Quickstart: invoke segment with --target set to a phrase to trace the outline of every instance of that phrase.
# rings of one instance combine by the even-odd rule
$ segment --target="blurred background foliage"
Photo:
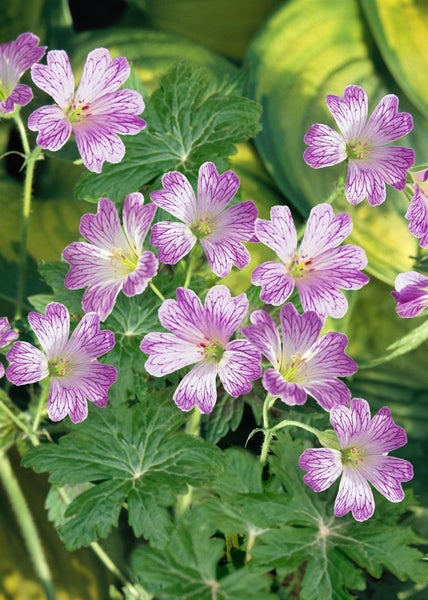
[[[107,47],[114,56],[125,55],[130,61],[147,97],[156,89],[160,78],[180,58],[202,67],[217,81],[244,74],[248,96],[262,103],[262,131],[252,143],[242,144],[229,163],[241,179],[241,197],[257,202],[261,216],[268,217],[271,205],[283,203],[291,206],[297,219],[305,220],[311,207],[327,199],[343,171],[343,165],[319,171],[311,170],[302,160],[304,134],[313,122],[333,123],[324,101],[328,93],[341,95],[346,84],[360,84],[367,90],[371,110],[385,93],[396,93],[400,99],[400,109],[412,112],[416,127],[402,142],[415,148],[417,165],[428,163],[428,43],[428,2],[421,0],[158,0],[0,0],[0,42],[9,41],[25,30],[35,32],[49,49],[62,48],[69,53],[77,78],[88,52],[98,46]],[[411,269],[419,252],[417,241],[409,234],[404,216],[408,200],[405,195],[389,188],[386,203],[374,209],[364,203],[353,208],[343,200],[336,201],[333,208],[351,212],[355,228],[349,241],[360,245],[367,251],[371,284],[352,296],[349,314],[340,322],[332,321],[327,324],[349,335],[349,352],[359,363],[383,354],[388,346],[420,323],[397,318],[390,293],[397,273]],[[417,349],[374,368],[361,369],[350,382],[354,395],[366,397],[374,409],[389,404],[397,421],[406,428],[410,443],[398,454],[412,461],[415,467],[414,490],[422,506],[427,504],[428,350],[426,341]],[[72,194],[83,168],[56,157],[51,157],[38,167],[31,223],[28,294],[36,294],[47,290],[37,270],[38,261],[59,261],[63,247],[77,238],[80,215],[94,208]],[[46,489],[45,481],[20,468],[16,459],[16,467],[34,509],[49,551],[57,566],[60,598],[101,598],[108,582],[89,551],[73,553],[71,561],[44,516],[43,499]],[[0,162],[0,313],[12,315],[18,249],[22,164],[10,154]],[[0,600],[15,598],[38,598],[39,590],[16,536],[12,515],[1,497],[0,556]],[[0,154],[19,148],[19,138],[10,121],[0,121]],[[252,244],[253,260],[246,272],[230,276],[226,282],[237,291],[248,287],[248,276],[255,264],[261,260],[262,250]],[[424,509],[419,509],[412,517],[420,533],[427,535],[428,523]],[[42,98],[36,90],[34,103],[22,110],[25,117]],[[114,548],[121,543],[117,535],[109,544]],[[382,598],[375,593],[363,597]]]

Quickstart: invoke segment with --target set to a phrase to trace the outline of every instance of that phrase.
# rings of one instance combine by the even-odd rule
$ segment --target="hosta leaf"
[[[357,1],[290,0],[269,19],[251,46],[245,61],[251,70],[250,89],[253,97],[261,102],[263,107],[262,120],[263,128],[255,142],[267,167],[279,187],[303,216],[307,216],[311,207],[327,199],[335,191],[338,180],[345,174],[345,164],[329,168],[315,170],[306,165],[302,156],[305,146],[303,139],[311,124],[318,122],[336,126],[324,102],[328,93],[341,95],[348,84],[358,84],[364,87],[368,95],[370,111],[385,93],[396,93],[400,99],[400,110],[408,110],[414,114],[415,129],[399,143],[414,146],[419,161],[424,159],[428,124],[409,102],[405,95],[406,90],[397,88],[379,67],[373,47]],[[354,207],[345,201],[343,195],[333,205],[336,211],[347,210],[353,218],[354,230],[348,240],[363,246],[369,258],[368,271],[391,284],[398,272],[410,269],[417,251],[417,242],[409,233],[404,215],[408,202],[404,194],[388,187],[388,198],[384,204],[374,210],[366,202]]]
[[[257,103],[242,96],[233,83],[219,83],[209,79],[204,69],[194,68],[183,62],[178,62],[162,80],[160,86],[148,101],[144,116],[148,123],[147,128],[140,133],[125,140],[127,153],[119,165],[105,164],[102,174],[84,173],[76,186],[76,195],[87,200],[95,200],[104,195],[117,199],[161,177],[165,172],[179,169],[192,177],[196,176],[201,164],[208,160],[216,162],[219,169],[227,165],[226,158],[235,152],[235,145],[255,136],[259,130],[260,107]]]
[[[428,26],[428,3],[415,0],[362,0],[362,7],[383,58],[390,71],[409,98],[424,116],[428,119],[428,93],[426,83],[426,74],[428,70],[428,49],[426,41]]]
[[[218,449],[200,439],[179,432],[185,418],[170,400],[168,392],[146,389],[146,395],[134,406],[116,410],[110,406],[103,410],[91,408],[89,418],[77,427],[71,427],[71,432],[60,438],[59,442],[43,444],[27,452],[23,459],[23,465],[31,467],[37,472],[50,472],[50,482],[60,485],[90,482],[94,484],[72,500],[65,513],[66,520],[58,529],[68,549],[87,545],[98,538],[106,536],[117,523],[123,502],[128,502],[128,520],[136,535],[150,537],[154,546],[161,545],[167,540],[169,520],[166,507],[173,503],[177,495],[186,493],[189,485],[200,486],[221,468],[221,454]],[[156,502],[157,530],[153,525],[153,516],[150,512]]]

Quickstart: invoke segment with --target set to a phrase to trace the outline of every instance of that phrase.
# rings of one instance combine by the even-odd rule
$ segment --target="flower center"
[[[87,104],[81,105],[73,103],[67,108],[63,111],[65,115],[71,123],[78,123],[84,121],[87,116],[89,105]]]
[[[111,257],[110,261],[113,268],[116,274],[125,275],[135,271],[137,267],[138,263],[138,257],[136,253],[132,252],[127,253],[121,248],[117,247],[113,247],[111,251]]]
[[[48,365],[49,375],[52,377],[64,377],[70,374],[72,366],[69,360],[62,358],[57,358],[49,361]]]
[[[354,160],[360,160],[366,158],[368,151],[368,143],[357,140],[357,141],[350,143],[346,145],[346,150],[348,158]]]
[[[361,448],[355,447],[351,447],[342,450],[341,455],[342,453],[342,464],[345,466],[350,466],[357,467],[364,463],[366,458],[366,452]]]
[[[205,237],[209,235],[213,232],[213,225],[211,221],[207,217],[203,217],[198,220],[192,224],[190,228],[193,234],[199,239]]]
[[[285,359],[281,363],[279,371],[282,376],[286,381],[291,382],[296,382],[299,378],[295,376],[304,369],[305,360],[300,353],[296,353]]]
[[[312,259],[305,259],[303,256],[295,255],[292,259],[286,266],[287,272],[295,279],[304,277],[306,274],[312,270]]]
[[[225,349],[223,344],[214,340],[205,344],[201,344],[205,357],[208,361],[219,362],[223,356]]]

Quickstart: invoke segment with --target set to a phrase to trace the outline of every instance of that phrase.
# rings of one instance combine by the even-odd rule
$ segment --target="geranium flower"
[[[401,484],[412,479],[413,475],[412,465],[404,459],[388,456],[389,452],[406,444],[407,440],[405,431],[394,423],[389,407],[382,407],[371,420],[369,405],[366,400],[354,397],[349,407],[341,406],[333,407],[330,413],[330,422],[336,433],[338,440],[337,448],[313,448],[305,450],[300,457],[299,466],[306,471],[304,481],[317,492],[325,491],[342,475],[334,508],[335,517],[341,517],[351,511],[354,518],[358,521],[365,521],[373,515],[375,506],[374,496],[369,483],[391,502],[399,502],[405,497]]]
[[[161,377],[190,365],[196,365],[184,376],[174,393],[173,399],[181,410],[188,411],[197,405],[202,413],[211,413],[217,399],[216,380],[217,374],[227,393],[234,397],[248,393],[251,389],[251,381],[261,377],[261,354],[245,339],[230,339],[242,321],[248,309],[248,300],[245,293],[233,298],[225,285],[216,285],[207,292],[204,306],[192,289],[178,288],[176,294],[177,300],[167,299],[159,309],[159,319],[163,327],[172,333],[153,332],[146,335],[139,346],[142,352],[150,355],[145,364],[146,369],[152,376]]]
[[[282,344],[278,329],[271,316],[265,310],[257,310],[251,313],[250,318],[252,325],[240,328],[243,334],[269,361],[273,367],[264,371],[262,382],[265,389],[273,396],[278,397],[288,405],[300,405],[305,403],[309,393],[326,411],[338,404],[348,405],[350,398],[350,393],[347,387],[338,377],[351,375],[357,371],[357,363],[344,352],[348,339],[343,333],[330,332],[320,337],[323,321],[313,310],[299,315],[293,304],[287,303],[281,308],[280,319],[282,334]]]
[[[43,106],[29,115],[28,126],[30,130],[39,131],[36,142],[42,148],[56,151],[63,147],[73,133],[84,165],[91,171],[100,173],[104,162],[119,163],[124,157],[125,147],[118,134],[125,135],[135,134],[142,130],[147,123],[138,116],[144,111],[144,103],[140,93],[129,89],[117,89],[128,79],[130,72],[129,64],[125,57],[111,58],[107,48],[97,48],[88,54],[80,82],[76,92],[74,92],[74,78],[66,51],[58,50],[50,51],[47,55],[47,65],[33,65],[31,72],[34,83],[54,99],[57,105]]]
[[[277,306],[283,304],[290,296],[295,286],[298,290],[302,306],[305,311],[312,310],[323,316],[341,317],[346,313],[348,305],[346,298],[339,288],[350,289],[359,289],[369,281],[369,277],[359,271],[367,265],[367,260],[364,250],[357,246],[350,244],[338,247],[352,230],[352,222],[349,214],[344,212],[335,215],[330,205],[324,203],[318,205],[312,209],[308,218],[305,233],[297,251],[297,234],[289,208],[281,205],[272,207],[270,214],[271,220],[255,219],[255,232],[258,239],[277,254],[281,262],[270,261],[260,264],[252,273],[252,284],[262,286],[260,297],[265,303]]]
[[[106,407],[108,388],[116,381],[116,370],[114,366],[98,363],[97,358],[111,350],[115,342],[112,331],[99,329],[100,319],[96,313],[85,314],[69,338],[70,320],[67,308],[60,303],[52,302],[46,306],[45,314],[30,312],[27,318],[38,340],[42,350],[25,341],[16,341],[6,356],[10,364],[6,370],[6,377],[16,386],[34,383],[49,378],[50,386],[47,407],[48,415],[52,421],[60,421],[69,415],[72,422],[77,423],[83,421],[88,415],[87,399],[100,407]]]
[[[254,241],[254,221],[257,215],[257,209],[253,201],[245,201],[226,208],[239,188],[239,179],[233,171],[227,171],[219,175],[214,164],[206,161],[199,169],[197,198],[186,176],[176,171],[166,173],[162,178],[163,189],[152,192],[150,196],[153,203],[171,214],[182,222],[161,221],[153,226],[151,236],[151,244],[159,248],[158,259],[165,264],[175,264],[190,252],[199,239],[211,269],[218,277],[226,277],[234,265],[241,269],[249,265],[250,255],[242,242]]]
[[[404,112],[398,112],[398,98],[392,94],[387,95],[382,98],[367,121],[368,107],[367,95],[363,88],[356,85],[351,85],[345,88],[343,97],[328,94],[326,99],[327,105],[341,133],[324,124],[313,124],[304,137],[304,141],[309,146],[304,152],[303,157],[306,163],[314,168],[328,167],[349,160],[345,190],[346,199],[352,204],[357,204],[367,197],[370,206],[380,205],[386,198],[386,183],[400,190],[404,190],[407,170],[413,165],[415,156],[411,148],[386,145],[409,133],[413,127],[413,120],[411,114]]]
[[[0,349],[4,348],[10,343],[18,338],[18,332],[11,327],[9,321],[7,317],[0,317]],[[3,377],[5,372],[3,364],[0,361],[0,378]]]
[[[121,225],[117,210],[113,202],[107,198],[101,198],[98,203],[97,214],[83,214],[80,223],[80,233],[88,242],[73,242],[64,249],[63,257],[71,266],[65,278],[65,286],[70,289],[77,289],[88,286],[82,300],[82,310],[97,312],[103,321],[110,314],[120,291],[129,297],[142,293],[153,276],[157,275],[158,261],[152,251],[143,250],[143,244],[157,207],[152,204],[144,205],[143,195],[137,192],[126,196],[123,209],[123,229]]]
[[[428,169],[412,173],[411,174],[414,181],[414,193],[405,216],[409,221],[408,229],[415,237],[420,239],[419,246],[423,248],[428,247]]]
[[[25,106],[33,99],[33,93],[30,87],[24,84],[19,84],[19,81],[26,70],[42,58],[46,50],[46,46],[38,46],[39,38],[34,34],[27,32],[19,35],[16,40],[0,44],[0,112],[5,114],[13,112],[15,105]]]
[[[422,312],[428,305],[428,277],[415,271],[409,271],[400,274],[396,277],[395,284],[396,291],[392,291],[391,295],[397,301],[396,310],[397,314],[402,318],[413,318]]]

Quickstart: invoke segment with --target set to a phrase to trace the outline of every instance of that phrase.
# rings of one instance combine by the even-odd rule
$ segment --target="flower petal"
[[[277,370],[272,369],[268,369],[263,373],[262,382],[263,387],[273,396],[277,396],[284,403],[291,406],[304,404],[307,399],[307,394],[304,387],[294,382],[287,382]]]
[[[45,315],[35,312],[30,312],[28,316],[28,320],[40,344],[48,359],[57,358],[63,351],[67,343],[70,329],[70,319],[68,309],[63,305],[56,302],[51,302],[46,306]]]
[[[287,303],[280,309],[280,318],[282,333],[282,341],[283,355],[289,357],[297,353],[304,355],[313,345],[317,339],[323,326],[323,321],[317,313],[310,311],[299,314],[292,303]]]
[[[329,204],[323,203],[312,208],[308,218],[304,235],[300,245],[299,254],[303,259],[308,258],[312,259],[318,255],[338,246],[345,238],[349,236],[352,230],[352,221],[350,215],[345,212],[335,215],[332,208]]]
[[[36,142],[41,148],[48,149],[52,151],[56,151],[63,147],[70,137],[72,130],[72,126],[64,116],[61,110],[56,106],[43,106],[30,114],[28,121],[28,128],[33,131],[39,131]]]
[[[317,492],[326,491],[338,478],[342,471],[342,466],[340,453],[336,450],[328,448],[311,448],[304,451],[300,457],[298,463],[301,468],[307,471],[304,477],[304,482]]]
[[[150,251],[143,251],[138,260],[138,264],[135,270],[128,275],[124,280],[122,290],[125,295],[129,297],[142,293],[146,288],[152,278],[156,275],[159,263],[155,255]]]
[[[348,406],[350,398],[350,392],[347,386],[340,380],[333,378],[328,380],[312,380],[304,384],[304,387],[308,394],[312,396],[324,410],[330,411],[334,407],[340,405]]]
[[[213,362],[203,362],[193,367],[190,372],[186,374],[179,384],[173,396],[173,400],[181,410],[188,411],[197,405],[202,413],[209,414],[213,409],[217,399],[216,379],[217,371],[217,364]]]
[[[124,230],[129,241],[135,248],[138,253],[142,247],[148,231],[149,230],[156,212],[156,207],[153,203],[144,204],[144,198],[141,193],[137,192],[126,195],[122,214]]]
[[[18,341],[12,345],[11,349],[7,352],[6,357],[10,364],[6,370],[6,376],[9,381],[15,385],[25,385],[37,382],[46,378],[49,374],[47,357],[41,351],[29,343]]]
[[[197,206],[198,214],[208,214],[214,216],[220,213],[231,200],[238,190],[240,181],[236,174],[232,171],[225,171],[220,176],[213,162],[206,162],[199,168],[198,185],[198,195]]]
[[[413,127],[413,119],[410,113],[404,112],[398,112],[399,98],[393,94],[388,94],[381,99],[373,111],[361,135],[370,139],[373,144],[380,145],[399,139],[410,132]]]
[[[218,374],[223,386],[227,393],[234,397],[238,397],[251,391],[252,387],[252,381],[261,377],[262,372],[261,365],[261,356],[259,351],[251,344],[247,340],[237,339],[227,344],[226,349],[221,360],[218,365]]]
[[[79,86],[76,92],[75,99],[77,103],[88,103],[104,95],[116,90],[128,79],[130,72],[129,64],[126,58],[122,56],[112,59],[108,50],[104,48],[96,48],[88,54],[83,70]]]
[[[241,332],[270,362],[274,368],[278,368],[282,357],[281,349],[281,342],[277,326],[270,315],[265,310],[256,310],[251,313],[250,318],[252,325],[242,327]]]
[[[297,246],[297,235],[290,209],[286,206],[279,205],[271,208],[270,215],[272,220],[256,219],[254,227],[256,236],[258,240],[273,250],[286,265],[293,257]]]
[[[100,330],[100,316],[94,312],[87,312],[82,318],[74,330],[64,350],[66,352],[80,361],[87,359],[92,359],[103,355],[111,350],[115,343],[115,338],[113,332],[109,330]]]
[[[289,275],[284,264],[276,261],[269,261],[261,264],[253,271],[251,279],[253,284],[262,286],[260,297],[263,302],[277,306],[283,304],[290,296],[295,286],[295,281],[293,277]]]
[[[208,338],[226,343],[241,323],[247,312],[249,303],[245,293],[232,297],[229,289],[223,285],[216,285],[208,290],[205,301],[203,320],[200,325],[202,330]]]
[[[178,171],[172,171],[163,175],[162,180],[163,189],[151,192],[150,197],[153,203],[157,206],[168,212],[189,226],[196,217],[198,213],[194,191],[186,177]]]
[[[344,137],[327,125],[317,123],[312,125],[304,137],[304,142],[309,146],[304,150],[303,157],[304,161],[310,166],[315,169],[332,166],[342,162],[347,158],[346,145]]]
[[[148,373],[154,376],[159,377],[169,374],[182,368],[200,362],[203,358],[203,350],[193,343],[179,338],[172,334],[160,332],[151,332],[144,337],[140,344],[140,350],[145,353],[150,355],[144,366]]]
[[[150,242],[153,246],[158,247],[158,257],[159,261],[165,264],[175,264],[190,252],[197,240],[197,239],[186,224],[182,223],[161,221],[152,226],[151,233]]]
[[[194,344],[198,344],[207,341],[201,330],[204,324],[205,320],[203,315],[204,311],[200,300],[193,290],[179,287],[176,291],[177,300],[169,299],[165,300],[161,306],[158,313],[160,322],[164,328],[174,333],[180,338]]]
[[[354,519],[361,522],[370,518],[374,512],[375,504],[372,491],[368,483],[360,473],[356,469],[344,467],[343,473],[335,503],[334,510],[335,517],[341,517],[351,511]]]
[[[125,154],[125,147],[122,141],[117,134],[111,131],[107,122],[101,117],[92,117],[86,119],[80,123],[74,125],[73,131],[78,149],[83,162],[87,169],[96,173],[101,173],[104,162],[108,162],[116,164],[122,161]]]
[[[403,500],[405,494],[400,483],[410,481],[413,477],[413,466],[407,461],[400,458],[388,456],[379,456],[363,471],[364,475],[371,484],[383,495],[391,502],[399,502]]]
[[[74,94],[74,78],[69,59],[67,53],[63,50],[52,50],[47,53],[47,65],[34,64],[31,68],[31,74],[33,82],[41,89],[52,97],[61,109],[67,108],[72,102]]]
[[[364,129],[366,122],[368,110],[368,101],[366,93],[362,87],[354,85],[350,85],[345,88],[343,97],[332,95],[327,95],[326,102],[329,109],[344,137],[346,142],[352,141],[359,137]]]

